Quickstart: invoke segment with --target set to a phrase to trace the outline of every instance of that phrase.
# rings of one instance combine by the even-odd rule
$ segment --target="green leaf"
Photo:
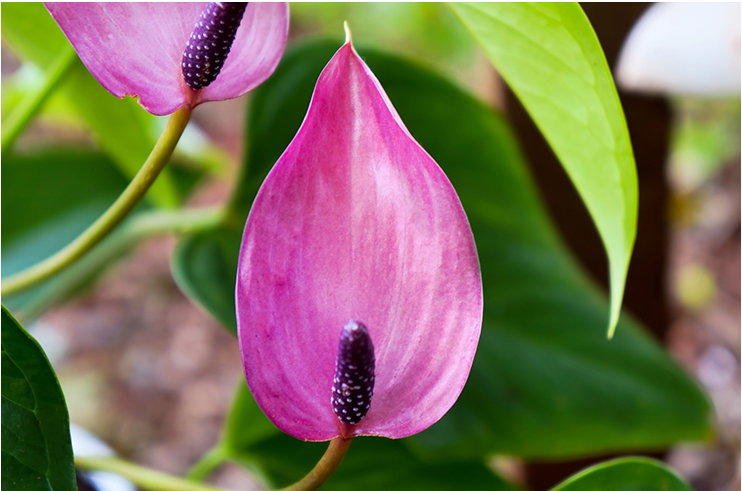
[[[92,76],[78,59],[70,70],[68,78],[60,87],[60,95],[74,112],[83,118],[103,151],[111,157],[128,177],[133,177],[145,161],[156,141],[156,135],[152,130],[156,125],[156,117],[145,112],[133,99],[119,100],[104,89]],[[57,55],[69,45],[62,32],[41,3],[2,3],[2,27],[3,37],[18,55],[45,68],[52,64]],[[165,169],[147,194],[148,199],[160,206],[173,207],[179,202],[177,189],[169,169]]]
[[[637,324],[624,315],[622,328],[611,342],[605,338],[604,321],[609,308],[598,289],[586,279],[560,241],[543,210],[511,132],[502,116],[439,76],[411,62],[361,49],[361,53],[380,81],[411,133],[448,174],[469,217],[478,250],[483,278],[485,306],[483,331],[470,378],[458,402],[440,422],[406,442],[425,459],[480,459],[495,453],[537,458],[565,458],[618,450],[662,447],[680,440],[709,438],[710,405],[699,388]],[[317,76],[341,43],[315,42],[289,49],[273,76],[256,90],[249,114],[248,160],[251,166],[241,183],[243,196],[233,211],[245,214],[259,183],[294,136],[303,119]],[[232,291],[234,271],[223,291]],[[304,101],[286,95],[303,93]]]
[[[453,3],[449,6],[475,37],[499,72],[519,98],[549,143],[575,185],[593,218],[605,246],[610,264],[611,305],[608,337],[613,335],[619,315],[627,271],[636,233],[638,202],[637,176],[627,126],[610,71],[597,38],[586,16],[577,3]]]
[[[177,245],[171,260],[172,273],[177,285],[192,300],[203,307],[235,335],[237,328],[235,314],[235,283],[241,236],[241,232],[225,227],[220,228],[185,237]]]
[[[77,491],[69,427],[69,418],[64,396],[55,374],[41,347],[36,342],[3,306],[2,313],[2,489],[22,491]]]
[[[62,216],[75,215],[94,218],[105,210],[127,185],[127,181],[106,157],[97,152],[68,148],[61,148],[27,155],[13,155],[3,161],[2,170],[5,178],[2,184],[2,238],[4,246],[17,238]],[[59,241],[54,237],[47,234],[48,252],[53,253],[85,228],[88,223],[81,223]],[[3,267],[8,267],[4,260]]]
[[[359,437],[353,441],[344,460],[336,472],[322,488],[329,491],[336,490],[439,490],[457,489],[494,491],[499,490],[515,491],[515,488],[487,469],[482,462],[461,462],[438,464],[425,463],[416,458],[405,446],[402,441],[371,437]],[[251,468],[273,485],[282,487],[297,481],[306,475],[321,458],[327,447],[327,442],[304,442],[293,438],[279,431],[262,412],[250,394],[246,384],[242,383],[233,408],[228,419],[223,438],[224,449],[230,458]]]
[[[551,490],[554,491],[692,491],[688,484],[668,466],[661,462],[653,459],[637,457],[629,457],[614,460],[595,465],[576,474]]]
[[[8,43],[21,58],[31,60],[43,67],[52,64],[64,45],[68,43],[65,36],[50,16],[41,2],[29,2],[24,5],[7,3],[1,6],[2,12],[2,30],[3,40]]]
[[[53,93],[59,84],[69,72],[76,58],[74,51],[70,45],[66,50],[61,51],[56,60],[49,67],[44,75],[44,83],[35,90],[28,91],[23,98],[14,105],[13,110],[3,122],[2,127],[2,154],[5,155],[10,149],[17,138]]]
[[[1,200],[2,260],[2,273],[4,277],[20,271],[50,256],[68,244],[98,218],[128,185],[126,180],[109,159],[96,152],[70,149],[58,149],[24,156],[11,155],[3,159],[2,171],[3,175]],[[44,298],[58,299],[61,292],[68,291],[69,283],[56,277],[41,285],[21,294],[3,299],[11,308],[26,315],[29,307]],[[95,268],[84,279],[94,276]],[[35,310],[49,303],[43,301]]]

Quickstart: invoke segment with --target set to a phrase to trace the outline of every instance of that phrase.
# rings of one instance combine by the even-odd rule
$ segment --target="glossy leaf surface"
[[[225,227],[185,237],[177,245],[171,260],[173,276],[177,284],[186,295],[204,308],[235,335],[237,327],[235,313],[234,290],[241,235],[239,231]]]
[[[485,322],[472,372],[460,399],[440,422],[410,441],[416,450],[430,458],[478,458],[497,453],[546,458],[567,457],[622,449],[655,448],[685,439],[705,439],[710,435],[708,400],[692,380],[629,318],[621,320],[622,328],[611,342],[605,338],[604,323],[608,307],[594,285],[588,283],[555,234],[539,202],[512,134],[501,116],[439,76],[415,64],[377,53],[359,50],[380,81],[411,133],[443,168],[459,194],[472,226],[482,268],[485,300]],[[291,140],[302,120],[318,75],[340,44],[320,41],[290,49],[272,78],[257,90],[249,115],[249,172],[245,173],[239,211],[248,206],[262,178]]]
[[[613,460],[595,465],[576,474],[551,490],[554,491],[692,491],[691,487],[671,468],[662,462],[653,459],[638,457],[627,457]]]
[[[597,38],[586,16],[577,3],[451,3],[451,8],[473,34],[497,69],[522,102],[558,157],[583,199],[598,229],[607,252],[610,268],[611,302],[609,337],[613,334],[618,319],[628,266],[635,239],[638,203],[638,189],[634,159],[626,123],[611,74]]]
[[[64,397],[55,374],[45,354],[34,338],[30,336],[3,306],[2,313],[2,489],[25,491],[77,491],[69,427],[69,417]]]

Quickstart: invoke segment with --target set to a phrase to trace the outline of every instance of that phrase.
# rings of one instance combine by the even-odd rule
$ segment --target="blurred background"
[[[699,491],[740,489],[740,106],[739,77],[734,92],[719,90],[702,93],[669,85],[645,84],[635,76],[619,89],[632,136],[640,182],[640,214],[638,239],[627,286],[625,306],[668,346],[670,354],[704,385],[716,409],[717,437],[711,445],[682,445],[660,454]],[[72,420],[100,436],[125,458],[171,473],[182,474],[217,441],[224,416],[242,373],[237,341],[181,293],[171,277],[170,256],[176,241],[171,237],[157,237],[139,243],[78,296],[26,314],[26,325],[43,345],[62,383]],[[507,115],[514,126],[549,210],[576,256],[595,279],[606,285],[607,265],[597,233],[570,182],[529,119],[477,45],[445,5],[425,3],[292,4],[290,41],[318,34],[342,39],[342,23],[347,19],[357,44],[377,47],[424,61]],[[200,154],[217,169],[191,192],[188,204],[218,204],[228,197],[242,153],[245,108],[250,98],[201,105],[193,114]],[[82,123],[70,117],[62,102],[52,99],[15,145],[16,152],[31,152],[63,142],[93,148],[97,144]],[[629,33],[650,4],[589,4],[584,7],[604,47],[610,65],[616,68]],[[543,490],[597,459],[568,463],[524,463],[516,459],[498,458],[492,464],[516,483]],[[24,91],[39,84],[43,73],[31,63],[24,63],[2,42],[2,117]],[[260,489],[260,484],[241,467],[226,464],[209,481],[233,489]],[[13,184],[3,169],[2,222],[6,221]],[[735,44],[731,44],[739,72],[739,11],[737,7]],[[651,42],[635,50],[653,50]],[[696,76],[713,76],[702,69]]]

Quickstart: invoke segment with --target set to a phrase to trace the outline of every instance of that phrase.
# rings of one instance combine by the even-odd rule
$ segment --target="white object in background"
[[[85,457],[113,457],[116,455],[111,448],[96,436],[83,428],[71,423],[70,430],[73,452],[76,456]],[[104,472],[94,471],[86,474],[96,487],[98,491],[136,491],[135,486],[129,481],[122,477],[112,473]]]
[[[624,44],[619,59],[617,71],[617,84],[623,89],[641,92],[718,97],[740,95],[740,32],[741,14],[740,3],[657,3],[648,8],[633,28]]]

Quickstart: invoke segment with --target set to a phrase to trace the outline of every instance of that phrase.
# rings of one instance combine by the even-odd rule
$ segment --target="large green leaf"
[[[406,448],[402,441],[371,437],[355,438],[343,462],[323,488],[329,491],[336,490],[442,490],[457,489],[494,491],[499,490],[515,491],[515,488],[491,472],[480,462],[461,462],[434,464],[422,462]],[[243,382],[225,428],[222,444],[227,456],[251,468],[271,484],[282,487],[297,481],[309,472],[323,455],[328,443],[303,442],[280,432],[261,411]]]
[[[2,168],[3,178],[0,228],[2,232],[2,276],[6,277],[24,269],[48,257],[68,244],[104,212],[125,188],[127,181],[109,159],[97,152],[69,149],[59,149],[22,156],[11,155],[4,158]],[[15,311],[26,311],[30,304],[35,304],[41,297],[57,299],[60,293],[67,290],[68,284],[57,276],[41,285],[21,294],[2,299]]]
[[[236,334],[236,323],[234,302],[235,282],[241,235],[239,231],[224,227],[214,230],[206,231],[183,238],[177,245],[172,257],[171,264],[173,276],[177,284],[186,295],[204,308],[233,333]]]
[[[560,160],[579,192],[595,222],[606,249],[610,265],[611,305],[609,328],[609,338],[613,333],[618,319],[627,271],[636,233],[638,194],[636,171],[626,123],[610,71],[597,38],[586,16],[577,3],[451,3],[451,8],[473,34],[497,69],[522,102]]]
[[[537,458],[562,458],[617,450],[661,447],[683,439],[701,439],[709,437],[709,403],[698,387],[641,328],[624,315],[622,328],[611,342],[605,338],[604,321],[609,307],[595,286],[589,283],[561,244],[542,208],[512,135],[502,116],[439,76],[415,64],[370,51],[360,50],[412,134],[443,168],[459,194],[470,221],[480,257],[484,287],[485,309],[483,330],[472,373],[459,401],[438,424],[407,441],[417,453],[431,459],[479,459],[495,452]],[[256,91],[248,121],[248,172],[243,173],[242,190],[233,212],[243,220],[260,182],[293,137],[303,119],[317,77],[340,43],[320,42],[289,49],[273,76]],[[228,277],[230,290],[235,274],[234,270]]]
[[[551,491],[692,491],[686,482],[664,463],[652,459],[637,457],[628,457],[614,460],[595,465],[576,474],[556,487]]]
[[[119,100],[105,90],[91,75],[78,59],[70,70],[69,76],[60,89],[60,94],[72,110],[84,119],[103,151],[111,157],[128,177],[132,177],[139,169],[154,146],[156,138],[152,131],[155,117],[142,110],[133,99]],[[3,38],[20,56],[45,68],[53,63],[56,57],[69,43],[42,3],[2,3],[2,26]],[[179,200],[177,189],[169,169],[165,168],[146,196],[155,203],[164,206],[175,206]]]
[[[3,305],[1,323],[2,339],[2,489],[26,491],[77,491],[69,427],[69,417],[63,393],[53,370],[40,346],[11,315]]]
[[[127,183],[125,177],[114,167],[109,159],[97,152],[67,148],[60,148],[33,154],[11,156],[3,161],[2,204],[2,238],[4,246],[30,231],[62,216],[71,215],[86,216],[84,222],[88,222],[104,211],[111,202],[116,199]],[[79,233],[89,223],[81,223],[69,235],[58,240],[55,236],[47,234],[46,241],[47,254],[54,252]],[[55,165],[47,165],[51,160]],[[3,267],[8,267],[4,260]],[[84,212],[78,209],[90,210]]]

